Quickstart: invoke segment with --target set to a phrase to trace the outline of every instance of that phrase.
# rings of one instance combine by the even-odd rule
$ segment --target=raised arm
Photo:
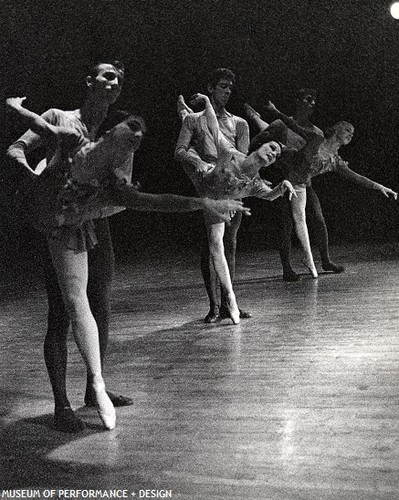
[[[336,171],[338,174],[362,186],[370,189],[374,189],[379,191],[385,196],[389,198],[391,196],[396,200],[398,196],[398,193],[368,178],[357,173],[350,169],[345,161],[339,159],[339,165]]]
[[[43,137],[47,141],[53,139],[57,134],[57,128],[47,122],[39,115],[33,112],[22,106],[22,104],[26,97],[15,97],[6,99],[6,104],[9,110],[16,114],[24,121],[25,125],[29,128],[35,133]]]

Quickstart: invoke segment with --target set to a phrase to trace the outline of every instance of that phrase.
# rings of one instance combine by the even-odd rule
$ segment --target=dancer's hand
[[[225,199],[227,200],[216,200],[208,198],[204,198],[204,208],[217,215],[227,222],[229,222],[232,216],[234,216],[237,211],[241,212],[247,216],[251,215],[249,207],[245,207],[241,201],[233,200]]]
[[[379,184],[377,188],[378,190],[382,192],[383,195],[389,198],[391,195],[396,201],[398,197],[398,193],[392,190],[391,189]]]
[[[216,166],[216,165],[211,163],[201,162],[201,163],[197,165],[197,169],[196,170],[201,179],[203,179],[210,175],[214,170]]]
[[[291,202],[292,196],[297,197],[296,191],[295,190],[290,181],[286,180],[283,180],[280,184],[281,192],[283,196],[286,191],[290,192],[289,193],[289,199]]]
[[[11,97],[6,99],[6,104],[10,109],[14,109],[17,110],[22,107],[22,104],[26,97]]]

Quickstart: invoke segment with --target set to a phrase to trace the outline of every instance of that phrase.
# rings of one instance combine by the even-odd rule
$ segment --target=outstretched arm
[[[6,104],[9,109],[16,114],[18,114],[24,121],[27,127],[40,136],[44,137],[45,140],[50,140],[57,136],[57,131],[56,127],[52,125],[45,121],[42,117],[31,111],[23,107],[22,104],[26,97],[15,97],[6,99]]]
[[[368,178],[357,173],[350,169],[345,161],[340,160],[339,167],[336,172],[346,178],[354,182],[367,188],[372,189],[378,190],[385,196],[389,198],[391,196],[396,200],[398,196],[398,193]]]
[[[217,200],[206,198],[195,198],[169,194],[152,194],[139,192],[131,185],[121,185],[116,188],[112,194],[112,199],[119,205],[125,206],[132,209],[140,211],[178,212],[184,212],[200,210],[208,210],[222,217],[227,221],[230,219],[229,212],[240,211],[248,215],[250,214],[249,208],[243,206],[242,201],[230,200]]]

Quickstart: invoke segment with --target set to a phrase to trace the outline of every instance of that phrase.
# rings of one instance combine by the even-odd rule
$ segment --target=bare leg
[[[212,224],[207,227],[209,247],[211,258],[222,288],[226,298],[226,307],[234,324],[238,324],[240,320],[239,315],[239,311],[233,289],[228,264],[224,252],[223,236],[224,234],[224,223],[218,223],[216,224]]]
[[[244,107],[245,113],[248,119],[255,128],[259,131],[261,131],[265,129],[269,126],[269,123],[265,122],[261,117],[259,113],[247,103],[246,103],[242,106]]]
[[[224,242],[225,250],[225,254],[229,269],[232,283],[234,283],[236,260],[237,234],[241,223],[242,217],[242,213],[237,213],[225,227]],[[220,315],[222,319],[229,317],[227,309],[225,305],[226,299],[223,289],[221,290],[221,300]],[[241,309],[239,309],[241,319],[246,319],[251,317],[250,313]]]
[[[186,104],[182,95],[178,95],[177,106],[177,111],[178,115],[182,121],[184,120],[187,115],[192,114],[195,112]]]
[[[71,320],[73,334],[80,352],[85,362],[95,396],[97,409],[105,428],[112,430],[115,426],[115,410],[105,390],[105,385],[102,375],[98,328],[90,308],[86,290],[88,281],[88,260],[86,252],[77,253],[64,247],[60,242],[50,238],[49,247],[58,278],[65,305]]]
[[[297,197],[293,197],[291,201],[296,232],[303,248],[305,260],[305,264],[308,268],[313,278],[317,278],[318,276],[316,268],[313,260],[306,220],[305,207],[306,209],[306,189],[299,189],[297,192]]]

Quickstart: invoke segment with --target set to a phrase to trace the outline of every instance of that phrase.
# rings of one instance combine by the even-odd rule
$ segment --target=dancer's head
[[[92,67],[86,79],[86,85],[90,94],[102,100],[106,100],[110,104],[114,103],[120,95],[124,81],[124,74],[125,72],[123,63],[116,61],[100,61]]]
[[[303,88],[298,90],[295,97],[296,114],[301,114],[309,117],[312,114],[316,104],[317,92],[315,89],[307,88]]]
[[[353,137],[354,133],[354,126],[350,123],[346,121],[340,121],[325,131],[325,137],[328,139],[334,137],[340,145],[346,145],[350,143]]]
[[[137,150],[147,130],[145,122],[143,118],[137,115],[132,114],[124,110],[119,110],[107,117],[101,127],[100,134],[108,140],[115,142],[123,143],[134,150]]]
[[[281,120],[276,120],[266,129],[262,131],[253,138],[250,144],[247,158],[244,163],[248,164],[252,163],[257,165],[258,169],[270,166],[280,157],[285,148],[284,143],[286,142],[287,132],[287,128]]]
[[[235,77],[234,73],[230,70],[226,68],[218,68],[213,71],[209,77],[208,84],[208,91],[214,104],[218,107],[224,108],[228,101],[232,92],[232,89],[235,83]]]

